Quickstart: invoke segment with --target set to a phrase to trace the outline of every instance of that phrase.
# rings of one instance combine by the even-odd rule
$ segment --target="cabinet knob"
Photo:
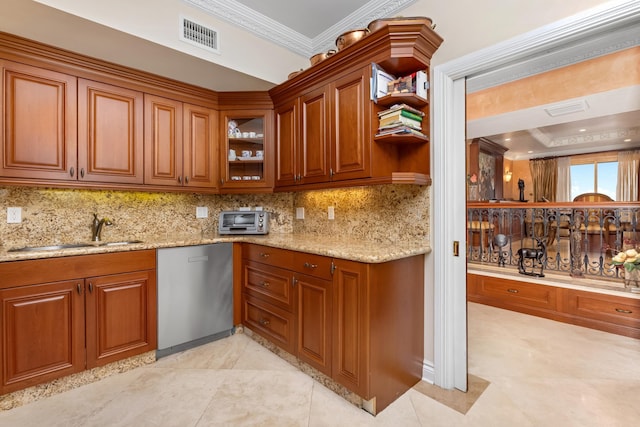
[[[269,325],[270,323],[271,322],[267,319],[260,319],[259,321],[260,325],[265,326]]]
[[[260,253],[260,256],[263,258],[267,258],[271,255],[268,253]]]
[[[182,177],[180,176],[178,176],[178,183],[181,184],[182,184]]]
[[[270,285],[270,283],[266,281],[263,281],[261,284],[261,286],[265,287],[269,287]]]
[[[84,178],[85,173],[84,168],[81,168],[80,171],[80,177],[83,178]]]
[[[71,167],[69,173],[70,171],[70,176],[73,177],[74,177],[75,173],[75,168],[73,167]]]
[[[92,282],[89,282],[89,292],[92,293],[93,293],[93,286]]]
[[[308,262],[305,262],[304,265],[305,269],[306,268],[314,269],[318,267],[318,265],[317,264],[313,264]]]
[[[82,293],[82,289],[80,283],[79,283],[75,286],[77,286],[77,292],[80,296]]]
[[[187,175],[185,178],[185,184],[188,184],[189,182],[189,178]]]
[[[506,290],[509,292],[512,293],[517,293],[520,291],[517,289],[510,288]]]

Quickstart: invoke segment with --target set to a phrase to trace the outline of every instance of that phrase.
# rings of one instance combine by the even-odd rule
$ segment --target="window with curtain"
[[[570,174],[571,192],[571,201],[577,196],[586,193],[599,193],[608,195],[611,199],[616,200],[616,191],[618,175],[618,166],[617,153],[599,153],[594,155],[576,156],[571,158]]]

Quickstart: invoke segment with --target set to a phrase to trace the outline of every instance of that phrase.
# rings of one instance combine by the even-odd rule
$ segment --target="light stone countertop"
[[[142,243],[110,246],[91,246],[54,250],[9,252],[12,247],[0,247],[0,262],[59,257],[150,249],[188,246],[228,242],[245,242],[315,254],[367,263],[380,263],[422,254],[430,253],[431,249],[427,241],[404,241],[396,243],[384,243],[346,238],[329,237],[320,235],[302,234],[288,234],[273,233],[263,236],[247,235],[237,236],[206,235],[202,237],[195,235],[170,235],[141,238]],[[52,246],[60,242],[52,242]]]

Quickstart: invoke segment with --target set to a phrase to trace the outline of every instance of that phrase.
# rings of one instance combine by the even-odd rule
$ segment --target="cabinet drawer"
[[[567,313],[583,317],[636,328],[640,328],[640,300],[590,292],[586,292],[568,289],[566,291],[567,299],[565,309]]]
[[[499,299],[501,301],[506,304],[511,304],[524,305],[530,307],[542,308],[556,310],[557,308],[557,288],[550,286],[534,284],[516,281],[484,276],[476,276],[475,285],[475,294],[481,296]]]
[[[295,252],[293,258],[294,266],[293,270],[299,273],[308,275],[328,280],[331,280],[332,276],[331,271],[331,258],[319,255],[300,252]]]
[[[294,308],[293,299],[293,287],[291,283],[291,279],[292,275],[290,271],[251,261],[244,261],[243,283],[244,291],[267,301],[268,302],[281,307],[291,312]]]
[[[293,269],[293,252],[291,251],[261,245],[251,244],[245,244],[243,248],[243,254],[244,258],[254,261],[282,268],[289,269]]]
[[[292,314],[280,308],[259,300],[249,295],[245,294],[243,308],[243,323],[255,332],[292,354],[295,354],[295,344],[294,339],[295,335],[294,326],[294,318]]]

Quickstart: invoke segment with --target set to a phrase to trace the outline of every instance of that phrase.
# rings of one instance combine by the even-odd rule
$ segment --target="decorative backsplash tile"
[[[290,193],[223,195],[60,189],[50,189],[23,187],[0,187],[0,244],[7,248],[87,241],[91,240],[91,225],[94,212],[101,218],[109,218],[114,224],[104,228],[102,234],[103,240],[116,240],[139,239],[144,240],[145,236],[168,236],[216,234],[219,211],[234,210],[244,206],[253,208],[260,206],[272,213],[270,228],[271,233],[306,233],[333,236],[346,236],[383,242],[391,242],[403,239],[429,239],[429,201],[430,187],[403,185],[378,186]],[[19,224],[6,224],[6,208],[11,206],[21,207],[23,222]],[[196,206],[208,206],[209,215],[208,219],[195,219]],[[299,206],[305,208],[305,220],[295,220],[295,209]],[[331,221],[327,218],[327,206],[335,207],[335,220]]]

